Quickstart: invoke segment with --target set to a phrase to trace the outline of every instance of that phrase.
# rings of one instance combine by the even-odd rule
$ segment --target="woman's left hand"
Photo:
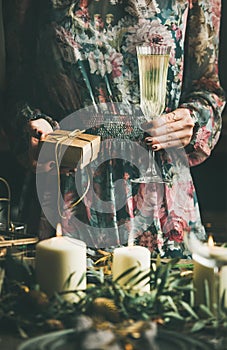
[[[187,146],[190,142],[193,134],[194,122],[192,118],[188,109],[184,108],[179,108],[172,112],[162,115],[156,119],[151,122],[147,123],[143,125],[144,130],[150,135],[145,138],[147,144],[152,147],[152,150],[157,151],[161,149],[165,149],[174,147],[181,148]]]

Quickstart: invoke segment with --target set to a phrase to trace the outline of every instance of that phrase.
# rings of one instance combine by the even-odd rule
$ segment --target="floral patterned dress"
[[[51,187],[56,185],[54,178],[48,174],[44,175],[44,191],[39,197],[42,209],[41,224],[37,230],[41,239],[52,234],[43,223],[46,217],[52,226],[61,219],[64,233],[86,241],[89,246],[104,247],[126,244],[130,233],[136,244],[147,246],[154,255],[159,254],[163,257],[181,256],[189,255],[183,244],[183,234],[192,229],[200,239],[205,239],[205,233],[200,217],[198,202],[189,167],[200,164],[209,156],[219,137],[221,126],[221,114],[225,103],[224,94],[218,79],[218,53],[221,0],[75,0],[29,0],[15,1],[7,0],[2,3],[4,7],[7,58],[7,79],[5,115],[15,133],[13,137],[13,146],[20,159],[25,159],[28,142],[25,123],[32,118],[45,117],[55,128],[57,120],[62,128],[76,128],[75,120],[90,133],[98,133],[102,138],[100,156],[85,169],[70,175],[61,174],[61,189],[64,199],[61,217],[55,211],[57,198],[51,194]],[[185,149],[159,151],[156,160],[162,175],[172,179],[171,185],[149,184],[133,185],[130,180],[145,169],[147,156],[143,134],[137,123],[138,108],[140,101],[137,57],[135,46],[147,42],[160,45],[171,45],[172,49],[169,64],[165,113],[180,108],[188,108],[195,122],[194,133],[190,143]],[[66,117],[73,115],[68,126],[64,123]],[[96,120],[101,114],[105,121]],[[81,183],[80,191],[75,184]]]

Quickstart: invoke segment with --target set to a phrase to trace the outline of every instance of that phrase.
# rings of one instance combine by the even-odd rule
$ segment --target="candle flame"
[[[208,245],[209,247],[213,247],[214,245],[214,241],[212,236],[210,235],[208,238]]]
[[[58,223],[56,229],[56,237],[61,237],[62,235],[62,227],[60,223]]]

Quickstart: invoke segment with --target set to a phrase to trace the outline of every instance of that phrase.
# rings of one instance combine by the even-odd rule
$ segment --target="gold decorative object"
[[[6,213],[3,222],[0,222],[1,226],[0,245],[0,258],[4,258],[6,255],[9,248],[17,255],[17,252],[20,256],[22,255],[26,255],[27,246],[35,244],[39,241],[37,237],[28,237],[25,232],[25,225],[16,223],[12,222],[11,217],[11,190],[9,184],[6,179],[0,177],[0,182],[2,182],[6,188],[7,194],[6,196],[0,196],[0,203],[6,203]],[[21,252],[21,246],[25,250]],[[22,228],[23,234],[21,231]]]
[[[99,297],[94,300],[92,308],[92,313],[97,316],[105,319],[111,322],[119,322],[120,318],[119,310],[118,309],[114,301],[114,300],[107,298],[103,297]]]

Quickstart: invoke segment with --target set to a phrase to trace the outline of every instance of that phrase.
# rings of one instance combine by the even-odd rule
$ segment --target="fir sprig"
[[[95,264],[94,268],[89,268],[89,278],[92,277],[85,292],[74,290],[70,292],[77,298],[77,302],[70,302],[65,299],[65,293],[56,293],[50,300],[35,282],[35,275],[32,269],[11,256],[7,256],[4,263],[6,274],[0,298],[0,323],[12,329],[12,325],[25,337],[27,332],[40,330],[45,331],[74,327],[77,317],[86,314],[98,322],[108,322],[117,325],[129,320],[135,323],[141,321],[154,321],[167,326],[177,322],[182,326],[189,324],[193,332],[198,331],[208,326],[213,328],[217,327],[217,318],[214,312],[206,305],[201,306],[203,316],[192,307],[190,296],[193,291],[193,285],[191,275],[183,274],[179,266],[179,259],[173,259],[163,262],[159,259],[152,260],[149,275],[144,275],[141,280],[149,278],[150,291],[142,292],[132,287],[134,279],[130,277],[130,286],[121,286],[118,281],[113,281],[112,276],[105,267]],[[227,314],[223,304],[220,308],[218,322],[225,326],[227,325]],[[108,266],[112,263],[108,255]],[[138,275],[133,276],[138,283]],[[132,276],[131,270],[126,272]]]

